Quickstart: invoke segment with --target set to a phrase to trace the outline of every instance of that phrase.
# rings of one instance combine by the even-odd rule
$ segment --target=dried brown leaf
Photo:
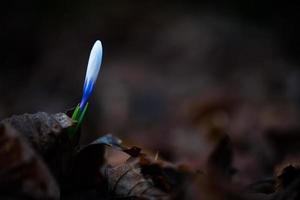
[[[15,115],[9,118],[2,120],[3,123],[8,123],[26,137],[36,150],[43,155],[55,150],[59,144],[62,140],[62,138],[68,137],[65,130],[70,127],[74,124],[71,118],[69,118],[66,114],[62,113],[50,114],[43,112],[37,112],[39,113],[31,114]]]
[[[1,195],[16,197],[15,196],[22,198],[29,197],[33,199],[59,199],[59,189],[54,179],[46,166],[39,156],[37,155],[24,138],[15,129],[8,124],[1,123],[0,126],[0,191]]]
[[[116,198],[136,198],[148,200],[165,200],[170,199],[169,195],[159,189],[155,187],[151,179],[146,179],[141,172],[141,170],[138,164],[138,159],[131,159],[131,161],[115,167],[106,166],[104,170],[104,175],[108,181],[108,185],[110,193]]]

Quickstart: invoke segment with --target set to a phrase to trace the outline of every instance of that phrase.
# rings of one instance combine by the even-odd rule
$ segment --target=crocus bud
[[[102,44],[98,39],[93,46],[89,57],[86,74],[84,83],[83,90],[82,98],[80,104],[80,110],[82,110],[85,105],[88,98],[90,94],[97,79],[101,64],[102,60],[102,56],[103,52]]]

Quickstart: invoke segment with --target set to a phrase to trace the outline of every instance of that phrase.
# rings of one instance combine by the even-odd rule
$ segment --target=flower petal
[[[82,110],[90,94],[97,79],[101,64],[102,60],[102,56],[103,52],[102,44],[98,39],[93,46],[90,54],[87,68],[85,80],[83,88],[83,93],[82,98],[80,104],[80,109]]]

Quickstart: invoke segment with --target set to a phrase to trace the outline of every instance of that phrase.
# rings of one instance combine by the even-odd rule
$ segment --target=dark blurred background
[[[100,75],[90,100],[90,105],[83,129],[83,144],[100,135],[110,132],[120,137],[129,144],[133,144],[149,149],[153,152],[160,152],[161,156],[172,161],[187,161],[200,167],[220,131],[228,133],[241,149],[236,155],[236,166],[244,170],[258,170],[253,163],[260,164],[253,155],[265,153],[260,159],[266,161],[274,159],[272,155],[275,150],[265,151],[263,135],[269,129],[283,130],[299,128],[300,78],[299,60],[300,49],[299,6],[286,2],[276,3],[270,0],[258,1],[209,1],[155,0],[149,1],[125,0],[95,1],[27,0],[29,1],[6,1],[1,3],[0,10],[0,86],[1,92],[0,117],[4,118],[13,114],[30,113],[41,111],[53,113],[63,111],[76,105],[80,100],[82,88],[89,52],[95,40],[100,39],[104,47],[104,57]],[[245,180],[256,178],[246,175]],[[250,162],[253,168],[246,169]]]

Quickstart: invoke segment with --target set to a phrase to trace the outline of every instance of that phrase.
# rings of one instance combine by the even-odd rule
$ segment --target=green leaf
[[[81,112],[80,108],[79,103],[76,107],[72,115],[72,119],[77,122],[75,127],[70,127],[68,131],[69,133],[69,138],[72,139],[76,134],[78,130],[81,125],[83,120],[89,104],[88,105],[88,101],[85,105],[83,110]]]

